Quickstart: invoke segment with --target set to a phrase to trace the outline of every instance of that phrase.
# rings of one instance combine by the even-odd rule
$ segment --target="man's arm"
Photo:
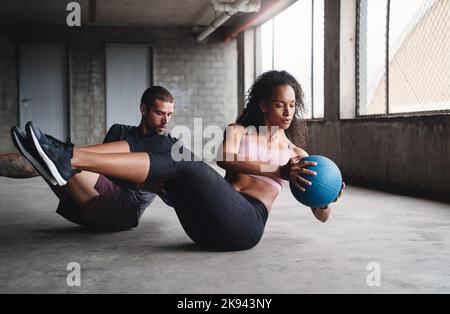
[[[118,124],[113,124],[115,125],[111,126],[106,135],[103,141],[103,143],[118,141],[123,139],[122,136],[122,129],[123,131],[122,125]]]
[[[0,153],[0,176],[14,178],[29,178],[39,176],[39,173],[35,171],[32,165],[19,153]]]

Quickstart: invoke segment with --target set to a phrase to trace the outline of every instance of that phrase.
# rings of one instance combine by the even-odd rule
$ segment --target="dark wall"
[[[367,187],[442,200],[450,201],[450,115],[445,113],[433,115],[373,118],[360,118],[352,120],[339,120],[339,46],[340,38],[339,30],[340,18],[339,1],[325,1],[325,74],[325,120],[309,122],[309,140],[307,151],[311,154],[321,154],[331,157],[340,166],[346,182]]]

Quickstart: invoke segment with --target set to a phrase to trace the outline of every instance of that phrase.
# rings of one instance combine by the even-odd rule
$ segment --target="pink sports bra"
[[[266,162],[272,165],[281,166],[286,165],[291,158],[290,149],[290,143],[288,148],[282,149],[267,149],[263,147],[258,146],[251,138],[248,134],[245,134],[241,141],[240,145],[239,154],[245,155],[246,160],[255,161],[261,161]],[[286,182],[284,180],[276,178],[272,178],[264,176],[254,175],[248,175],[250,176],[266,182],[270,184],[275,187],[279,191],[281,191]]]

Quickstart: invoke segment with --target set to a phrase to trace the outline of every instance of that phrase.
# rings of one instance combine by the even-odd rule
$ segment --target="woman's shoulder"
[[[236,123],[232,123],[228,125],[227,128],[237,129],[238,130],[246,130],[246,129],[243,125]]]
[[[298,156],[302,158],[308,157],[309,155],[305,150],[297,146],[296,146],[290,142],[290,148],[293,153],[293,157],[297,157]]]
[[[243,135],[247,132],[247,128],[239,124],[235,123],[231,124],[229,124],[226,128],[226,132],[224,133],[228,134],[231,133]]]
[[[246,128],[244,126],[237,124],[229,124],[225,129],[223,138],[224,142],[237,144],[238,143],[240,143],[245,136],[246,132]]]

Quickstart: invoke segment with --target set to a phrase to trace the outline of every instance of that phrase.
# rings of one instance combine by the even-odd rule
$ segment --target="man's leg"
[[[55,186],[44,180],[59,199],[63,199],[69,196],[77,205],[82,206],[98,195],[98,193],[94,187],[99,177],[98,174],[86,171],[77,174],[70,179],[67,185],[63,187]],[[32,165],[19,153],[0,153],[0,176],[12,178],[30,178],[39,176],[39,173],[33,169]]]
[[[72,177],[66,186],[61,187],[48,184],[51,189],[59,199],[59,203],[56,212],[69,221],[79,225],[85,226],[85,222],[82,213],[82,208],[92,200],[98,196],[98,192],[94,188],[99,175],[87,172],[81,172]],[[96,175],[95,177],[91,175]]]
[[[61,187],[53,185],[42,177],[60,201],[57,212],[70,221],[80,224],[82,224],[80,209],[99,195],[95,187],[100,174],[84,171],[77,174],[71,178],[66,186]],[[0,153],[0,176],[12,178],[30,178],[39,176],[38,172],[34,170],[33,166],[19,153]]]
[[[72,177],[68,184],[64,187],[54,186],[44,179],[44,180],[60,200],[65,199],[68,197],[79,206],[82,206],[98,195],[98,193],[94,187],[99,177],[98,174],[86,171],[79,173]],[[33,169],[32,165],[19,153],[0,153],[0,176],[12,178],[30,178],[39,176],[39,173]]]
[[[138,225],[138,206],[131,197],[129,192],[116,184],[105,177],[95,173],[84,171],[72,177],[64,187],[52,186],[51,187],[55,194],[60,198],[60,202],[58,206],[57,213],[64,217],[65,219],[94,231],[108,232],[115,231],[122,231],[132,229]]]
[[[85,205],[100,194],[98,192],[95,188],[95,186],[99,178],[99,174],[86,171],[84,171],[73,176],[68,182],[68,184],[62,187],[57,186],[55,187],[51,186],[54,192],[60,199],[69,197],[74,203],[81,207]]]

